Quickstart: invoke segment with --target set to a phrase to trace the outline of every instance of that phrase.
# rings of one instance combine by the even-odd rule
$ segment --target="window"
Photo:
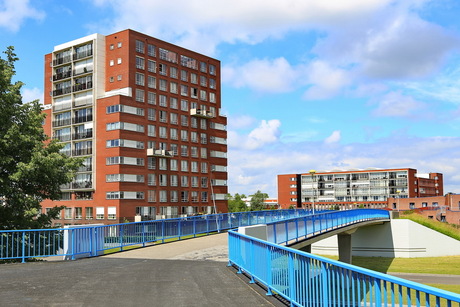
[[[191,179],[191,187],[198,187],[198,177],[196,176],[192,176]]]
[[[170,170],[173,171],[177,171],[178,169],[178,164],[176,159],[170,159]]]
[[[154,190],[149,190],[148,193],[148,202],[156,202],[156,191]]]
[[[200,85],[206,87],[207,85],[207,78],[204,76],[200,76]]]
[[[140,89],[136,89],[136,98],[135,98],[137,102],[144,102],[145,100],[145,91]]]
[[[167,91],[167,81],[164,79],[160,79],[159,82],[159,89],[162,91]]]
[[[209,93],[209,101],[212,103],[216,103],[215,93],[211,93],[213,92]]]
[[[167,138],[167,128],[165,127],[160,126],[159,129],[159,137],[162,138]]]
[[[159,73],[162,75],[167,75],[167,65],[160,63],[159,65],[158,63]]]
[[[409,204],[409,208],[411,209],[415,209],[415,203],[411,202]]]
[[[148,111],[148,119],[152,121],[155,121],[156,119],[156,110],[151,108],[149,108]]]
[[[167,97],[164,95],[160,95],[159,98],[159,105],[163,107],[167,107]]]
[[[176,128],[170,128],[170,138],[174,140],[177,140],[178,138],[178,133]]]
[[[188,172],[188,161],[182,160],[181,161],[181,171]]]
[[[198,148],[196,146],[192,146],[191,149],[191,157],[198,158]]]
[[[216,89],[216,80],[214,79],[209,79],[209,87],[212,89]]]
[[[148,76],[148,87],[150,88],[154,88],[155,90],[156,86],[156,78],[152,76]]]
[[[192,72],[190,76],[191,82],[191,83],[196,84],[197,84],[197,74],[193,73]]]
[[[167,170],[167,164],[168,166],[167,160],[169,159],[163,158],[159,158],[159,170]]]
[[[155,170],[156,168],[156,161],[155,157],[148,157],[148,169],[152,169]]]
[[[174,186],[174,187],[178,186],[178,176],[176,175],[170,175],[170,186]]]
[[[160,202],[167,202],[167,191],[162,190],[158,192],[160,192]]]
[[[183,81],[187,82],[188,79],[187,72],[186,70],[181,70],[181,81]]]
[[[144,53],[144,42],[139,40],[136,40],[136,52],[143,53]]]
[[[110,60],[109,62],[109,66],[114,66],[114,60]]]
[[[216,75],[216,66],[211,64],[209,66],[209,73],[212,75]]]
[[[112,44],[110,44],[110,50],[114,50],[114,45]]]
[[[191,172],[198,172],[198,162],[196,161],[191,161]]]
[[[104,219],[104,218],[105,212],[104,214],[105,208],[103,207],[96,207],[96,219]]]
[[[184,96],[188,96],[188,86],[186,85],[181,84],[180,87],[181,91],[181,95]]]
[[[159,113],[159,121],[162,122],[166,123],[167,121],[167,112],[165,111],[160,110]]]
[[[206,73],[207,71],[207,64],[204,62],[200,62],[200,71]]]
[[[161,186],[165,186],[169,185],[167,183],[167,175],[165,174],[159,174],[159,185]]]
[[[72,213],[72,209],[74,208],[65,208],[65,214],[64,218],[67,219],[71,219],[73,218]]]
[[[177,83],[173,82],[170,82],[170,93],[177,94],[178,89],[177,88]]]
[[[189,185],[188,180],[188,176],[181,176],[181,187],[188,187]]]
[[[188,156],[188,146],[184,145],[181,145],[181,156],[186,157]]]
[[[117,64],[121,64],[122,63],[122,59],[120,58],[117,59]]]
[[[135,78],[135,83],[138,85],[144,86],[145,84],[144,74],[140,73],[136,73],[135,76],[136,80]]]
[[[156,175],[154,174],[148,174],[148,185],[151,186],[155,186],[156,184]]]
[[[186,111],[190,110],[188,108],[188,101],[186,100],[181,100],[181,109],[182,111]]]
[[[148,44],[148,55],[154,57],[156,54],[155,46],[151,44]]]
[[[145,63],[144,58],[136,56],[136,68],[139,69],[143,69],[141,70],[145,69]]]
[[[201,162],[201,173],[205,173],[209,172],[207,170],[207,163],[205,162]]]
[[[110,83],[113,83],[114,81],[114,77],[110,77],[109,80]]]
[[[172,67],[171,65],[170,70],[170,77],[173,78],[177,79],[178,77],[178,69],[176,67]]]
[[[207,92],[203,90],[200,90],[200,100],[207,101]]]
[[[189,199],[188,192],[189,191],[181,191],[181,201],[184,202],[188,202],[188,197]]]
[[[151,60],[148,60],[148,71],[151,72],[156,73],[156,62]]]
[[[93,219],[93,207],[86,207],[85,210],[85,218],[88,220]]]
[[[111,220],[115,220],[116,218],[116,207],[108,207],[108,219]]]
[[[170,201],[173,202],[178,202],[178,192],[174,190],[170,192]]]
[[[150,92],[148,92],[148,104],[156,105],[156,93]]]
[[[173,97],[172,97],[170,99],[170,108],[174,109],[178,109],[178,105],[177,98]]]

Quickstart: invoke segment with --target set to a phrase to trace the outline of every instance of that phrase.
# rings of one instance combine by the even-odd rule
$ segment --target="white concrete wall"
[[[259,225],[246,226],[238,228],[238,232],[256,238],[266,241],[267,239],[267,225],[263,224],[259,224]]]
[[[358,256],[389,257],[401,257],[406,258],[460,255],[460,241],[451,238],[412,221],[404,219],[398,219],[382,225],[369,226],[360,228],[352,235],[352,243],[353,255]],[[337,235],[312,244],[311,252],[315,254],[332,255],[338,255]]]

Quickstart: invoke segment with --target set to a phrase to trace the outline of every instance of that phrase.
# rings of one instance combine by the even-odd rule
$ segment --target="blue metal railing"
[[[380,209],[353,209],[355,210],[333,211],[288,219],[282,221],[278,221],[267,223],[267,240],[273,243],[282,244],[298,242],[308,238],[314,236],[333,230],[354,224],[366,221],[381,220],[389,220],[390,218],[389,211]]]
[[[269,295],[277,294],[290,302],[292,306],[435,306],[451,306],[455,303],[460,303],[460,295],[388,275],[332,260],[258,239],[230,230],[229,234],[229,264],[237,267],[240,273],[246,273],[251,279],[252,283],[257,282],[265,286]]]
[[[103,254],[107,250],[117,248],[121,250],[128,246],[137,245],[145,245],[149,243],[162,242],[171,239],[180,239],[186,237],[212,233],[237,227],[265,223],[307,215],[312,212],[305,210],[271,210],[267,211],[243,212],[208,215],[180,218],[110,225],[92,226],[81,225],[57,229],[23,230],[0,231],[0,260],[7,259],[21,259],[24,263],[27,258],[58,256],[63,256],[67,259],[74,259],[78,257],[90,257]]]

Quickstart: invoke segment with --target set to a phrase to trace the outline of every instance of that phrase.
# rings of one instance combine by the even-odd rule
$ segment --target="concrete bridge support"
[[[344,233],[342,234],[338,234],[337,239],[338,237],[338,243],[339,261],[350,264],[352,264],[352,246],[351,241],[352,243],[352,238],[351,234]]]

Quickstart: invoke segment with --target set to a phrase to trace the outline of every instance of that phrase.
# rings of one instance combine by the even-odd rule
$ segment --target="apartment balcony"
[[[76,149],[72,151],[73,156],[80,156],[91,155],[92,153],[92,148],[85,148],[81,149]]]
[[[166,150],[149,148],[148,150],[147,148],[147,156],[153,157],[157,157],[170,158],[174,157],[174,152],[172,151],[168,151]]]
[[[72,139],[74,140],[78,140],[88,138],[92,138],[93,136],[93,132],[91,131],[84,131],[86,132],[75,133],[73,134]]]
[[[77,84],[73,86],[73,92],[74,92],[90,89],[92,88],[92,81],[87,82],[82,84]]]
[[[75,124],[82,123],[86,122],[91,121],[93,120],[93,116],[92,115],[88,115],[86,116],[82,116],[74,117],[73,119],[73,123]]]
[[[91,48],[90,50],[79,52],[73,54],[73,60],[77,60],[85,58],[93,55],[93,51]]]
[[[73,70],[73,76],[77,76],[89,73],[92,73],[93,72],[93,68],[89,68],[85,67],[85,68],[78,70]]]
[[[191,109],[190,111],[190,115],[193,116],[203,118],[212,118],[213,116],[212,112],[208,111],[206,111],[199,109]]]
[[[71,125],[71,120],[70,118],[66,118],[68,119],[55,120],[52,122],[52,126],[54,127],[58,127]]]
[[[53,75],[53,81],[56,81],[69,78],[71,77],[71,71],[67,71],[67,72],[58,73]]]
[[[66,142],[71,140],[71,135],[69,134],[65,134],[67,135],[55,135],[51,138],[54,139],[59,140],[61,142]]]
[[[63,95],[68,94],[72,92],[72,88],[70,87],[65,87],[67,88],[57,89],[52,92],[52,95],[53,97]]]
[[[54,59],[53,62],[53,66],[56,66],[64,64],[71,62],[72,58],[70,55],[68,56],[66,56]]]
[[[92,181],[82,181],[80,182],[73,182],[72,184],[72,188],[75,189],[91,189],[93,188],[92,183]]]

